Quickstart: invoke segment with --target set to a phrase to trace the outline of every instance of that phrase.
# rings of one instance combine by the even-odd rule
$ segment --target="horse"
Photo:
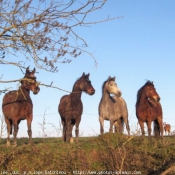
[[[60,100],[60,102],[58,106],[58,111],[60,115],[62,124],[63,126],[63,141],[66,142],[71,142],[72,140],[72,130],[74,125],[76,126],[75,133],[76,137],[76,141],[78,141],[79,129],[79,125],[81,120],[81,116],[83,111],[83,102],[82,104],[81,98],[82,92],[84,92],[90,95],[93,95],[95,92],[95,90],[91,84],[91,82],[89,79],[90,74],[87,74],[83,73],[81,77],[77,79],[78,80],[74,83],[72,91],[69,95],[64,95]]]
[[[163,123],[165,134],[166,134],[170,135],[171,127],[171,125],[170,124],[166,124],[165,122]]]
[[[115,81],[115,77],[111,78],[110,75],[106,81],[105,80],[102,86],[102,96],[101,101],[100,101],[98,110],[99,114],[100,129],[100,133],[103,134],[104,132],[104,120],[109,120],[110,122],[110,127],[109,132],[113,132],[113,124],[115,127],[115,131],[118,132],[123,132],[123,122],[125,123],[128,134],[129,136],[130,134],[130,129],[128,119],[128,113],[127,106],[125,100],[121,97],[121,93],[122,94],[117,85]],[[113,96],[109,95],[111,94],[115,96]]]
[[[138,122],[141,128],[142,134],[143,137],[145,135],[144,126],[144,122],[146,122],[148,130],[148,136],[151,136],[151,124],[153,120],[154,122],[154,132],[155,136],[160,136],[160,133],[163,138],[163,130],[162,117],[163,119],[162,108],[160,102],[160,97],[156,91],[156,90],[153,83],[154,82],[148,81],[138,90],[137,94],[136,107],[136,115],[138,119]]]
[[[32,72],[31,70],[30,72],[29,67],[27,67],[26,72],[24,78],[20,80],[21,85],[18,90],[11,91],[7,92],[3,98],[2,109],[5,119],[5,121],[7,125],[7,133],[8,133],[7,137],[7,141],[6,145],[10,147],[10,134],[12,134],[12,126],[14,130],[13,133],[14,138],[13,141],[13,146],[17,146],[16,138],[21,120],[27,120],[28,131],[29,141],[30,145],[32,142],[32,134],[31,125],[33,117],[33,105],[32,101],[30,97],[30,91],[34,92],[32,93],[37,95],[40,90],[39,85],[40,84],[36,81],[36,77],[34,76],[35,72],[35,67]]]

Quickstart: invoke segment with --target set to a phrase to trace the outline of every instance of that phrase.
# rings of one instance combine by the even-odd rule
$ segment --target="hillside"
[[[163,141],[152,136],[149,140],[146,136],[145,138],[133,136],[129,137],[121,134],[110,134],[108,133],[101,136],[95,137],[80,138],[78,143],[67,144],[62,142],[62,138],[34,138],[33,140],[34,144],[32,146],[28,145],[28,139],[24,138],[18,139],[18,146],[16,147],[11,146],[6,148],[4,139],[0,144],[0,174],[9,174],[13,172],[13,174],[17,173],[22,174],[81,174],[116,174],[120,172],[120,174],[128,174],[157,175],[175,164],[175,136],[168,137],[164,137]]]

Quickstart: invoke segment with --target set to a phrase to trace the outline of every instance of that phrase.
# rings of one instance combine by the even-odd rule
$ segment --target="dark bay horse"
[[[148,129],[148,136],[151,136],[151,124],[153,120],[154,122],[154,132],[155,136],[160,136],[160,132],[162,137],[163,135],[163,128],[162,117],[163,119],[162,112],[162,108],[160,102],[160,98],[154,86],[153,82],[147,81],[144,86],[143,86],[139,89],[137,94],[136,109],[136,115],[141,128],[142,134],[143,135],[145,135],[144,126],[144,122],[146,122]]]
[[[115,77],[112,78],[110,77],[103,83],[102,88],[102,96],[101,100],[99,104],[99,113],[100,131],[102,135],[104,132],[104,120],[109,120],[110,122],[110,127],[109,132],[113,132],[113,126],[115,126],[115,131],[118,132],[123,132],[123,122],[125,123],[128,134],[129,136],[130,134],[130,129],[128,119],[128,113],[127,106],[125,101],[121,96],[121,92],[115,82]],[[115,95],[113,96],[109,95],[111,94]]]
[[[19,90],[11,91],[6,94],[5,95],[3,99],[2,108],[3,113],[5,118],[5,121],[7,125],[7,131],[8,133],[6,146],[10,146],[10,134],[12,134],[12,127],[14,127],[14,133],[13,131],[14,139],[13,143],[15,147],[17,145],[16,138],[18,131],[18,126],[21,120],[27,120],[28,132],[29,138],[29,142],[32,143],[32,135],[31,124],[33,117],[33,106],[32,101],[30,97],[30,89],[33,93],[34,94],[38,94],[38,93],[40,89],[38,85],[40,84],[36,81],[36,77],[34,76],[35,72],[35,68],[34,67],[33,71],[29,71],[29,66],[26,70],[26,71],[25,75],[23,79],[21,79],[21,85],[19,88]]]
[[[164,121],[163,125],[165,133],[166,134],[170,135],[171,129],[171,125],[170,124],[166,124]]]
[[[90,74],[85,75],[84,72],[81,77],[77,80],[73,86],[72,92],[68,95],[63,96],[60,100],[59,106],[58,107],[58,111],[60,115],[63,127],[63,138],[64,142],[70,142],[72,138],[72,131],[74,124],[76,127],[75,131],[76,137],[76,141],[78,141],[79,128],[79,124],[81,120],[81,116],[83,111],[83,105],[81,99],[82,92],[86,92],[87,94],[92,95],[95,93],[95,90],[91,84],[91,82],[89,79]]]

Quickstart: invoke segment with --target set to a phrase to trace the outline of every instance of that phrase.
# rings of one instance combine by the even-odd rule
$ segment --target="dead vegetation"
[[[4,171],[11,172],[15,170],[21,172],[25,171],[28,172],[33,172],[37,170],[42,172],[47,171],[63,171],[69,173],[84,171],[91,171],[91,174],[101,171],[105,171],[109,173],[115,173],[120,172],[124,173],[137,172],[137,173],[150,175],[152,174],[159,175],[167,169],[175,165],[175,145],[173,136],[169,137],[165,137],[163,141],[161,139],[157,139],[153,137],[151,139],[133,136],[129,137],[119,134],[106,134],[96,137],[84,138],[80,138],[80,141],[77,143],[69,144],[63,143],[62,139],[54,138],[37,139],[36,137],[34,140],[34,146],[27,146],[27,138],[19,139],[19,146],[15,148],[11,147],[9,148],[5,147],[5,140],[1,143],[0,148],[0,169]]]

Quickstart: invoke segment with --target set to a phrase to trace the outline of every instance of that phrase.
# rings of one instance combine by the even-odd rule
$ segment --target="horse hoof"
[[[28,145],[31,146],[33,145],[33,142],[29,142]]]
[[[74,141],[73,137],[70,138],[70,143],[73,143]]]
[[[13,147],[17,147],[17,143],[15,143],[14,142]]]

